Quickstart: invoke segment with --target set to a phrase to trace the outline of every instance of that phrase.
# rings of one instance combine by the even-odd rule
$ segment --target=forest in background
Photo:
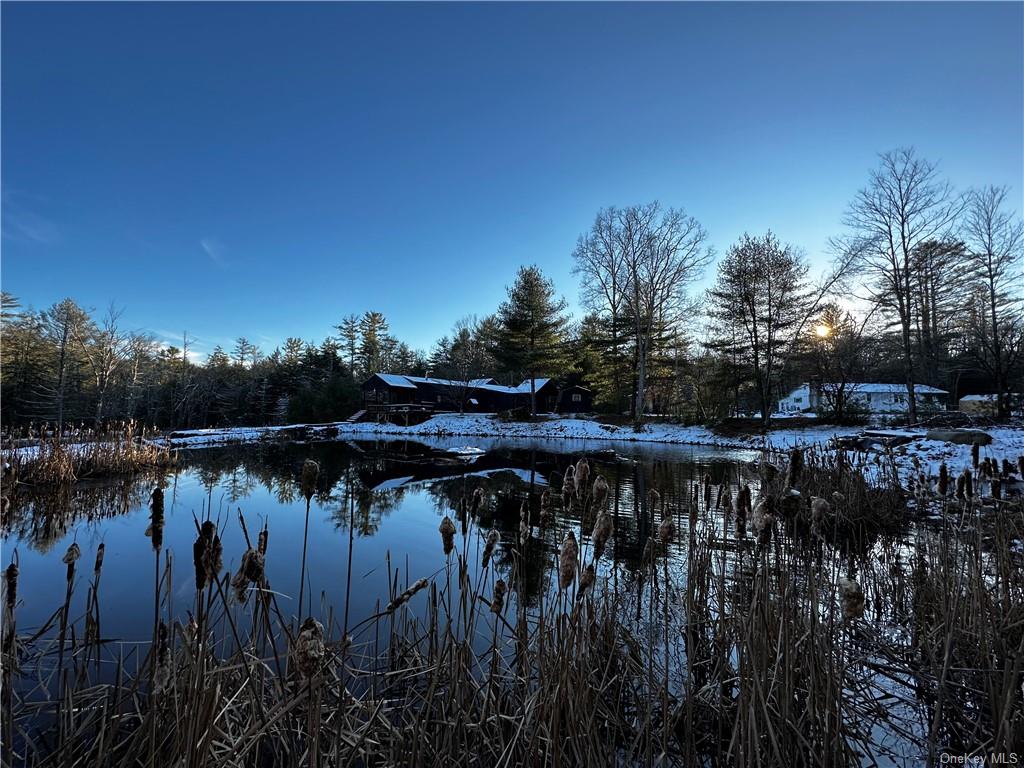
[[[701,224],[682,210],[654,203],[600,210],[571,253],[584,315],[571,319],[557,289],[536,266],[525,266],[512,276],[506,301],[483,316],[463,318],[429,350],[415,350],[391,333],[387,317],[376,311],[343,314],[320,341],[291,338],[274,350],[262,350],[242,336],[231,349],[216,348],[199,362],[185,333],[180,347],[157,340],[152,334],[123,329],[116,306],[97,313],[68,298],[42,310],[22,306],[15,294],[3,292],[0,412],[5,430],[33,425],[98,425],[127,418],[161,428],[334,421],[345,418],[359,407],[361,381],[377,371],[463,380],[486,376],[514,384],[533,374],[591,386],[597,411],[629,415],[638,427],[649,413],[710,424],[740,412],[759,412],[766,421],[778,399],[799,382],[815,380],[837,384],[823,415],[841,419],[855,416],[847,385],[862,380],[905,384],[912,421],[918,416],[913,384],[927,384],[951,391],[951,401],[968,392],[997,393],[1002,416],[1009,415],[1009,393],[1024,391],[1024,278],[1021,273],[1024,222],[1007,208],[1006,188],[955,191],[932,164],[908,148],[886,153],[847,208],[827,269],[814,276],[803,251],[772,234],[744,235],[718,259]],[[711,269],[717,279],[700,294],[693,287]]]

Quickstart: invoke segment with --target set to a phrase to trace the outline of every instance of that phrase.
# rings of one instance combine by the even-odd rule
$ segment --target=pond
[[[1021,505],[1016,501],[1001,507],[921,493],[909,505],[902,488],[875,489],[864,477],[879,477],[878,458],[800,452],[803,476],[792,475],[795,457],[715,448],[632,443],[436,437],[415,441],[270,443],[181,451],[173,469],[111,482],[80,483],[57,494],[18,491],[4,524],[4,561],[19,564],[16,620],[21,666],[4,699],[6,733],[29,732],[25,755],[45,755],[52,725],[69,716],[56,693],[69,668],[77,674],[75,745],[113,725],[106,708],[116,708],[118,728],[149,723],[149,741],[133,741],[136,750],[157,742],[167,712],[157,705],[160,658],[169,658],[189,696],[166,739],[191,750],[181,724],[215,669],[217,674],[222,720],[240,722],[232,748],[253,749],[252,729],[267,728],[271,765],[323,742],[299,712],[267,727],[268,712],[300,695],[290,657],[310,616],[324,626],[336,703],[322,705],[375,733],[374,740],[348,742],[354,764],[404,762],[406,753],[445,755],[453,723],[474,722],[506,699],[512,730],[457,732],[461,748],[534,760],[532,740],[522,740],[532,697],[565,697],[566,685],[545,688],[552,675],[572,680],[573,696],[537,721],[544,728],[579,706],[607,730],[567,752],[608,743],[616,763],[650,763],[653,749],[723,765],[754,753],[806,761],[810,746],[829,764],[913,763],[1024,739],[1017,654],[1024,645],[1024,581],[1020,576]],[[205,521],[214,523],[223,547],[221,581],[198,592],[192,548]],[[227,583],[263,530],[267,535],[262,587],[229,588]],[[759,535],[750,512],[737,519],[742,488],[775,505],[773,521]],[[563,493],[563,476],[585,456],[590,474],[579,495]],[[601,505],[612,518],[613,535],[600,555],[591,534]],[[567,535],[579,541],[571,588],[560,588]],[[253,699],[234,712],[254,684],[246,666],[258,659],[266,675]],[[430,589],[389,612],[389,602],[423,578]],[[814,522],[812,498],[830,498],[832,527]],[[127,678],[151,693],[106,704]],[[579,672],[595,652],[616,673]],[[301,480],[309,459],[319,467],[308,501]],[[209,643],[200,653],[190,632],[196,618]],[[582,593],[587,564],[596,567],[590,602]],[[607,483],[607,502],[598,504],[593,485],[600,475]],[[482,694],[463,699],[449,694],[468,684]],[[474,661],[462,671],[450,661],[468,651]],[[446,705],[424,698],[447,684]],[[420,708],[433,712],[434,728],[421,728]],[[445,542],[438,528],[447,517],[455,534]],[[163,490],[162,512],[150,501],[155,488]],[[870,535],[848,535],[853,521]],[[93,565],[102,548],[101,579]],[[81,556],[66,566],[69,549]]]
[[[66,568],[60,560],[73,542],[80,547],[76,594],[84,613],[85,590],[99,544],[106,545],[102,569],[102,635],[111,640],[148,642],[151,637],[155,579],[164,566],[155,562],[150,492],[158,485],[165,489],[161,548],[173,555],[173,612],[185,622],[196,589],[191,550],[197,535],[197,523],[209,518],[217,523],[224,550],[224,566],[234,573],[247,546],[239,511],[252,541],[265,523],[269,532],[266,575],[284,614],[345,617],[356,623],[389,602],[388,563],[410,582],[443,570],[446,560],[437,526],[445,514],[457,521],[457,506],[480,488],[484,495],[474,530],[498,529],[502,538],[495,555],[499,572],[507,572],[519,532],[521,501],[530,498],[533,528],[525,565],[525,600],[535,599],[554,560],[558,535],[573,527],[580,537],[582,508],[553,503],[557,524],[540,529],[539,498],[555,476],[557,498],[566,467],[586,454],[593,478],[600,474],[608,480],[616,530],[605,559],[607,567],[635,573],[651,530],[645,527],[648,489],[683,489],[710,473],[714,483],[757,482],[751,466],[755,453],[711,448],[650,447],[627,443],[597,450],[576,441],[512,443],[464,438],[427,444],[409,442],[276,444],[182,451],[175,471],[128,481],[79,487],[70,498],[28,498],[16,512],[3,546],[9,557],[17,549],[20,570],[18,624],[20,633],[42,626],[60,606],[66,590]],[[302,463],[313,458],[321,468],[308,513],[300,485]],[[666,553],[675,561],[685,556],[681,544]],[[297,601],[301,582],[308,607],[301,612]]]

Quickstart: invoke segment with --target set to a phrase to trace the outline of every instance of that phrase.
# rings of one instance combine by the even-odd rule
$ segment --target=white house
[[[842,390],[848,406],[867,411],[871,414],[905,414],[908,409],[906,385],[902,384],[848,382]],[[804,383],[780,400],[778,410],[783,413],[816,412],[821,409],[831,409],[842,385],[834,383]],[[915,391],[918,407],[922,410],[943,410],[947,391],[927,385],[915,384]]]

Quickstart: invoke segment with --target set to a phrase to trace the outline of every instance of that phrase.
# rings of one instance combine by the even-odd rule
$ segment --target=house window
[[[802,396],[800,397],[794,397],[794,403],[795,403],[799,404],[803,402],[803,398]]]
[[[577,402],[577,403],[582,401],[582,395],[579,393],[573,393],[572,396],[572,402]]]

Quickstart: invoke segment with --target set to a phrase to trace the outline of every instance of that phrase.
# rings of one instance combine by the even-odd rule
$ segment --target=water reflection
[[[458,530],[459,551],[478,562],[488,531],[496,530],[501,538],[492,556],[500,573],[510,574],[515,567],[523,588],[517,599],[530,606],[546,587],[559,541],[573,528],[586,552],[595,520],[591,504],[561,502],[562,478],[582,453],[572,444],[490,446],[485,452],[456,454],[437,446],[405,442],[260,445],[184,452],[174,470],[129,481],[84,485],[58,495],[18,489],[4,523],[5,549],[19,548],[21,574],[19,627],[41,626],[61,602],[64,574],[58,557],[75,541],[87,557],[106,544],[104,633],[115,639],[142,639],[151,635],[153,614],[153,551],[162,549],[177,558],[171,598],[163,607],[173,619],[190,604],[196,583],[188,563],[201,521],[213,520],[223,543],[224,568],[236,572],[249,545],[238,521],[241,512],[253,531],[266,525],[271,535],[265,570],[284,612],[300,616],[299,593],[304,593],[314,614],[368,616],[387,595],[397,569],[410,583],[445,566],[437,525],[446,514],[461,528],[459,512],[479,492],[481,497],[468,539]],[[630,580],[640,569],[645,547],[663,519],[651,512],[649,490],[657,489],[670,504],[677,533],[687,529],[683,501],[694,496],[706,475],[712,484],[727,483],[735,489],[752,479],[751,454],[678,447],[646,455],[641,447],[621,446],[614,450],[589,450],[590,485],[599,474],[608,482],[607,502],[615,527],[604,557],[614,577]],[[301,488],[302,467],[308,459],[319,465],[306,524],[306,501]],[[519,545],[520,508],[528,504],[529,541]],[[541,493],[550,488],[552,521],[541,514]],[[686,558],[682,543],[668,547],[674,561]]]

